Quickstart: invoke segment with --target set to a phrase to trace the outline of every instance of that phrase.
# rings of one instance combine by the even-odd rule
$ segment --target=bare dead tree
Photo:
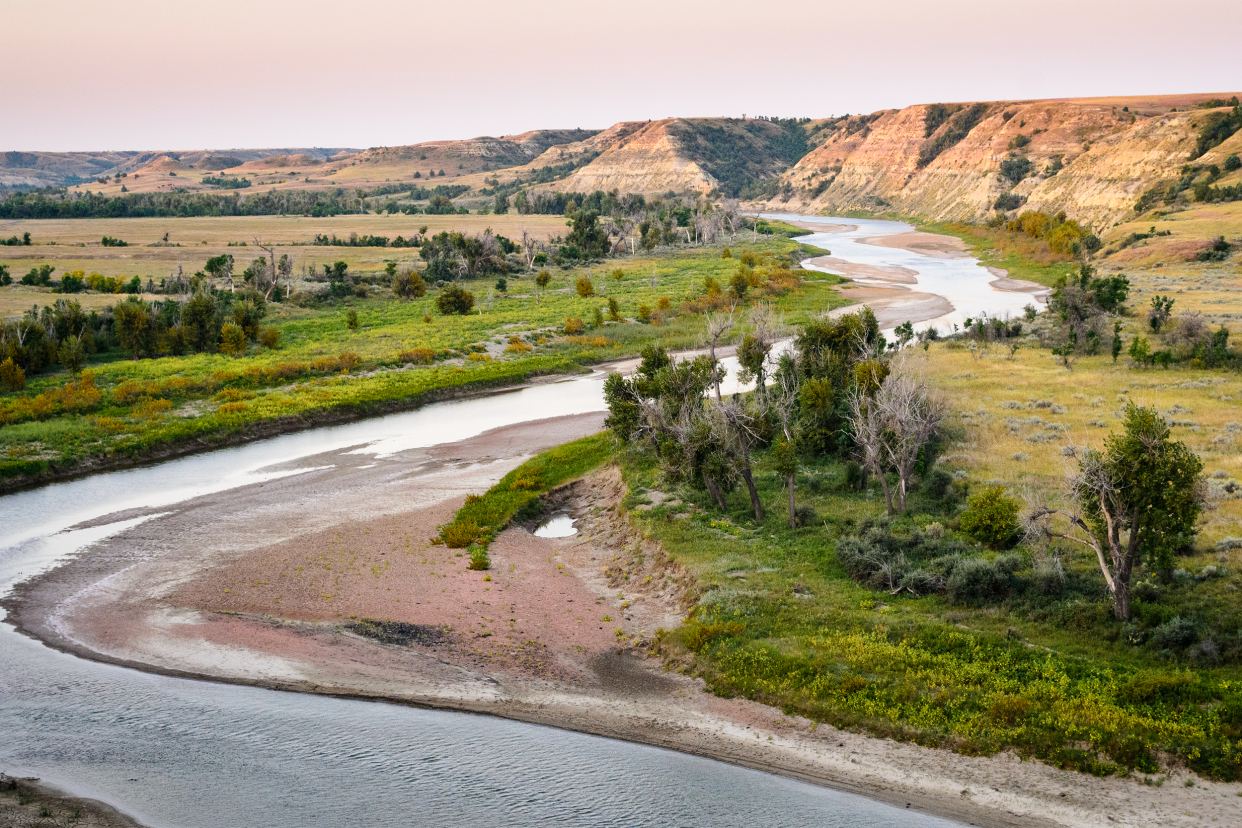
[[[883,443],[884,425],[879,406],[863,387],[856,385],[849,393],[847,399],[849,412],[848,417],[855,442],[860,451],[860,458],[863,466],[880,481],[886,504],[887,511],[890,516],[894,512],[892,495],[885,473]]]
[[[764,510],[755,485],[751,465],[751,458],[755,449],[761,442],[760,428],[762,417],[759,413],[752,410],[744,403],[735,397],[727,401],[708,407],[709,418],[713,424],[713,433],[719,444],[723,447],[733,466],[746,485],[756,520],[761,522],[764,518]]]
[[[899,354],[892,361],[888,375],[873,391],[874,383],[859,383],[850,393],[848,399],[850,424],[864,464],[880,480],[889,515],[905,511],[908,491],[920,450],[935,434],[945,418],[945,408],[911,357]],[[895,491],[890,488],[885,473],[890,470],[897,472],[898,484]]]
[[[722,401],[721,385],[724,375],[716,355],[717,348],[725,341],[735,325],[733,313],[734,308],[732,306],[728,313],[707,313],[706,318],[706,343],[709,357],[712,367],[712,374],[711,383],[714,388],[717,402]]]
[[[898,354],[893,360],[889,376],[884,381],[874,399],[879,408],[881,419],[886,426],[882,444],[888,462],[898,474],[897,509],[904,513],[906,506],[906,498],[920,451],[937,432],[945,418],[945,406],[935,394],[915,359],[904,354]]]
[[[521,229],[521,245],[526,262],[528,267],[528,271],[533,271],[533,265],[534,259],[539,251],[539,242],[529,232],[524,225]]]
[[[739,203],[736,199],[726,199],[721,203],[720,215],[724,223],[729,229],[731,239],[735,238],[738,230],[741,225],[742,212]]]

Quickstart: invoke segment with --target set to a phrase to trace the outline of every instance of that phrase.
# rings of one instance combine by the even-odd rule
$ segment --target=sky
[[[536,128],[603,128],[619,121],[684,116],[826,117],[932,102],[1238,91],[1242,83],[1236,40],[1242,29],[1240,0],[1042,0],[1027,3],[996,0],[759,0],[609,0],[406,0],[244,0],[0,0],[5,53],[0,114],[0,151],[394,146],[429,140],[512,134]]]

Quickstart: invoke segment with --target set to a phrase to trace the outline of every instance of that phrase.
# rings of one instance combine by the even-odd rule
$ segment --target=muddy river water
[[[0,624],[0,772],[37,777],[82,796],[103,800],[150,826],[398,826],[563,825],[790,826],[932,826],[952,823],[855,796],[680,753],[490,717],[284,692],[156,675],[61,654]],[[102,474],[0,497],[0,594],[91,544],[151,516],[149,510],[310,470],[303,460],[346,448],[379,462],[399,452],[456,441],[493,429],[548,416],[601,411],[603,374],[436,405],[375,419],[294,434],[127,471]],[[952,318],[1019,310],[1030,298],[989,289],[989,274],[970,258],[941,259],[856,241],[909,229],[896,223],[837,219],[860,229],[806,238],[841,259],[915,269],[920,292],[943,292],[954,306]]]

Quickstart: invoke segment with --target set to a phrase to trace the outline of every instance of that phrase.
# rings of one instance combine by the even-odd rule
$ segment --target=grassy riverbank
[[[1006,751],[1095,775],[1130,775],[1159,786],[1179,767],[1218,780],[1242,780],[1242,543],[1236,539],[1242,519],[1242,429],[1236,421],[1242,381],[1236,371],[1207,371],[1188,362],[1161,370],[1105,355],[1078,355],[1068,364],[1040,343],[1055,341],[1058,319],[1049,315],[1027,325],[1026,335],[1010,343],[939,341],[919,350],[926,374],[951,407],[934,470],[923,473],[904,514],[888,519],[876,480],[864,489],[845,457],[802,458],[795,480],[801,526],[791,530],[785,506],[787,491],[769,450],[755,454],[755,480],[767,517],[757,521],[744,488],[730,493],[723,514],[705,491],[675,481],[650,452],[620,447],[614,456],[630,489],[623,505],[631,521],[694,575],[698,598],[682,626],[661,636],[657,649],[669,666],[702,677],[719,696],[744,697],[835,726],[975,755]],[[999,486],[1021,504],[1024,493],[1054,490],[1064,478],[1066,441],[1098,447],[1120,428],[1129,401],[1156,408],[1205,465],[1207,502],[1193,543],[1179,551],[1172,572],[1138,570],[1130,621],[1117,621],[1096,559],[1089,549],[1064,545],[1047,549],[1021,541],[987,549],[962,528],[970,496]],[[1176,278],[1178,307],[1215,325],[1231,321],[1216,301],[1242,292],[1242,277],[1215,264],[1130,268],[1105,260],[1102,272],[1130,274],[1132,309]],[[862,578],[841,548],[866,540],[905,546],[923,562],[943,555],[974,562],[964,570],[985,577],[917,595]],[[1119,316],[1125,343],[1140,335],[1153,336],[1138,311]],[[1027,259],[1014,247],[1025,278],[1054,273],[1057,265]]]
[[[637,353],[649,341],[678,349],[698,343],[709,278],[727,289],[745,251],[754,255],[755,282],[742,301],[771,301],[794,322],[846,301],[829,287],[840,280],[817,275],[813,282],[781,277],[780,264],[799,245],[781,235],[760,235],[757,244],[734,244],[736,256],[722,259],[723,244],[553,271],[551,284],[538,290],[530,273],[510,275],[504,293],[494,288],[495,277],[462,282],[476,297],[476,312],[463,316],[438,313],[431,290],[425,298],[405,302],[388,294],[312,306],[270,305],[266,322],[280,334],[278,349],[250,347],[244,355],[202,354],[133,360],[114,350],[91,359],[78,382],[64,372],[32,376],[23,391],[0,394],[0,479],[6,487],[192,447],[200,448],[314,422],[392,410],[393,405],[415,405],[437,391],[518,383],[539,374],[571,373],[585,366]],[[576,284],[589,278],[594,294],[582,297]],[[611,319],[610,302],[616,302],[617,320]]]

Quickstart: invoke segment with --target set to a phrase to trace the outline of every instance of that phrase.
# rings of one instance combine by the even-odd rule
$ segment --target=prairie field
[[[0,238],[31,232],[34,244],[28,247],[0,247],[0,264],[7,265],[15,279],[35,265],[49,264],[57,268],[54,277],[77,270],[109,276],[138,276],[158,282],[182,267],[187,275],[201,269],[207,258],[225,253],[234,255],[238,274],[263,252],[253,245],[256,238],[276,246],[296,260],[296,268],[318,270],[321,264],[344,260],[355,270],[382,270],[386,261],[411,262],[418,258],[418,248],[373,248],[311,245],[318,234],[349,240],[350,234],[411,238],[425,226],[429,235],[448,230],[476,234],[486,229],[519,241],[523,227],[541,240],[566,233],[565,218],[558,216],[512,214],[496,215],[343,215],[334,217],[266,216],[175,218],[67,219],[0,221]],[[100,240],[105,236],[122,239],[129,247],[103,247]],[[169,246],[158,246],[167,232]]]

